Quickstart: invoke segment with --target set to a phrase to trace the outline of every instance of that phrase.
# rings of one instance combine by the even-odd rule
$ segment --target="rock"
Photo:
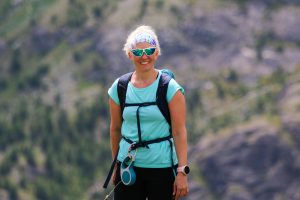
[[[278,105],[280,113],[280,115],[284,130],[286,130],[292,137],[294,142],[298,144],[299,147],[300,145],[300,116],[299,112],[297,112],[299,109],[300,103],[300,84],[297,81],[290,83],[283,89],[279,98]]]
[[[37,26],[32,29],[32,32],[29,39],[26,43],[27,44],[27,48],[34,52],[38,54],[44,54],[48,52],[53,48],[59,43],[63,36],[63,35],[60,31],[56,32],[51,32],[46,29],[42,27]]]
[[[10,198],[9,199],[9,194],[6,190],[2,189],[0,189],[0,199],[3,200],[9,200]]]
[[[195,200],[204,199],[208,199],[212,196],[211,195],[208,189],[202,185],[200,185],[196,182],[195,181],[191,181],[190,183],[189,181],[189,195],[184,199],[187,200]]]
[[[300,20],[299,22],[300,16],[300,10],[293,7],[289,7],[285,8],[285,7],[276,12],[274,12],[272,17],[273,19],[273,28],[275,37],[276,37],[280,40],[288,41],[293,42],[300,42]]]
[[[203,176],[207,182],[207,186],[211,192],[215,195],[217,199],[226,199],[230,200],[237,199],[259,199],[257,200],[274,199],[279,194],[284,196],[293,195],[298,195],[298,191],[290,189],[291,184],[300,187],[300,168],[298,160],[300,159],[299,155],[286,143],[281,140],[279,131],[266,124],[258,124],[254,123],[250,127],[244,128],[232,133],[224,138],[214,139],[208,142],[201,142],[195,146],[192,155],[192,162],[197,164],[201,173],[199,176]],[[199,188],[199,193],[203,190]]]
[[[2,40],[0,37],[0,57],[3,51],[4,53],[5,51],[5,50],[7,47],[5,40]]]

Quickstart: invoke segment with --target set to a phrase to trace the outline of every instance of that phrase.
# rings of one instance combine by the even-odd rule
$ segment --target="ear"
[[[128,52],[128,58],[131,60],[133,60],[133,56],[131,52]]]
[[[156,50],[154,53],[154,58],[157,59],[159,55],[159,52]]]

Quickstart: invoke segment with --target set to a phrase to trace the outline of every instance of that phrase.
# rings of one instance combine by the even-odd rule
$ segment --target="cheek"
[[[152,57],[153,60],[156,60],[158,58],[158,54],[154,54]]]
[[[153,59],[155,59],[155,61],[158,57],[158,51],[155,51],[154,56],[153,54]]]

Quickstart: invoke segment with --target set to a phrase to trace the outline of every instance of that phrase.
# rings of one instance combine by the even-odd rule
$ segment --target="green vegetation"
[[[7,195],[9,199],[34,200],[100,199],[104,196],[101,186],[111,161],[109,137],[109,124],[107,90],[117,72],[107,65],[107,55],[97,45],[102,36],[97,36],[94,40],[89,36],[98,34],[86,28],[91,24],[100,29],[114,15],[114,11],[120,4],[116,1],[97,1],[71,0],[67,1],[51,0],[36,1],[30,0],[17,1],[4,0],[0,1],[0,42],[4,41],[7,46],[5,52],[0,54],[0,195]],[[290,74],[279,68],[270,75],[261,78],[252,85],[248,85],[237,71],[230,69],[225,69],[213,75],[203,76],[204,72],[196,66],[185,73],[191,76],[200,76],[201,84],[186,89],[188,138],[191,145],[198,141],[200,137],[210,134],[214,134],[240,123],[246,122],[256,117],[269,117],[277,123],[278,113],[276,102],[279,93],[291,77],[300,77],[300,71]],[[144,0],[139,2],[140,8],[130,17],[141,19],[153,11],[152,7],[159,12],[170,12],[170,19],[183,19],[180,3],[157,0],[153,3]],[[257,37],[256,48],[258,60],[262,58],[262,49],[271,43],[278,52],[284,52],[284,47],[282,41],[273,41],[271,33],[259,33]],[[51,30],[38,29],[46,24]],[[190,0],[189,5],[194,6],[198,1]],[[235,0],[240,4],[248,2]],[[92,190],[96,184],[98,190]],[[181,73],[177,77],[183,77]],[[73,34],[69,37],[71,30]]]
[[[244,123],[256,117],[263,116],[278,116],[277,106],[276,104],[279,93],[282,89],[291,75],[279,68],[270,75],[263,77],[254,85],[249,86],[241,81],[236,71],[230,70],[225,70],[216,77],[207,77],[207,80],[213,84],[212,88],[206,90],[204,89],[194,89],[187,92],[188,117],[187,121],[189,133],[189,139],[190,143],[196,142],[195,138],[198,138],[211,133],[216,133],[225,128],[229,128],[240,123]]]
[[[108,130],[103,128],[99,131],[101,135],[101,139],[95,140],[96,135],[95,131],[98,120],[107,120],[107,105],[103,101],[101,105],[96,99],[94,103],[88,106],[79,105],[77,112],[72,118],[63,110],[56,106],[47,106],[38,99],[29,101],[24,98],[16,101],[15,106],[4,112],[11,114],[5,116],[1,115],[0,122],[1,131],[0,140],[0,150],[5,156],[1,159],[0,166],[0,174],[1,176],[0,187],[9,192],[9,196],[13,199],[19,199],[20,192],[24,191],[29,194],[34,196],[38,199],[83,199],[85,192],[92,182],[101,179],[100,175],[107,169],[107,164],[111,160],[109,151]],[[20,173],[17,180],[13,180],[11,176],[15,169]],[[1,114],[5,109],[4,105],[1,106]]]
[[[85,5],[82,3],[74,0],[70,0],[67,16],[68,16],[67,23],[70,27],[81,27],[86,22],[87,18],[87,16],[85,10]]]

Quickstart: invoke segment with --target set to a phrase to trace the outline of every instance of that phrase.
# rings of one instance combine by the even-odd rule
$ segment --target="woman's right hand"
[[[116,186],[118,182],[117,177],[117,162],[114,167],[113,173],[112,176],[113,184]]]

